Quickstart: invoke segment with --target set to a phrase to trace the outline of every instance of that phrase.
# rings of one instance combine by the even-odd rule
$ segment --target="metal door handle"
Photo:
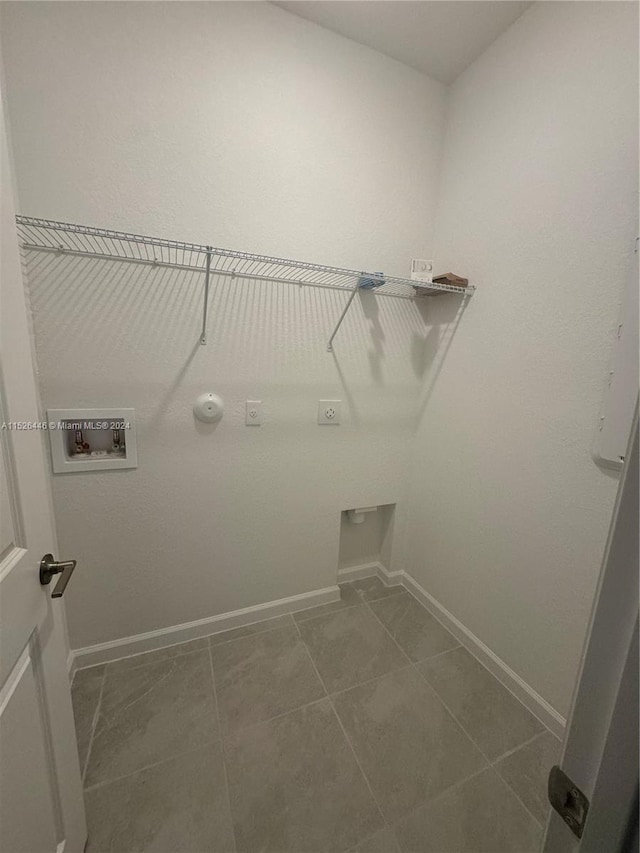
[[[74,570],[76,566],[76,560],[62,561],[55,561],[51,553],[44,555],[40,563],[39,573],[40,583],[43,585],[48,585],[55,574],[61,573],[61,576],[55,586],[51,596],[53,598],[60,598],[63,594]]]

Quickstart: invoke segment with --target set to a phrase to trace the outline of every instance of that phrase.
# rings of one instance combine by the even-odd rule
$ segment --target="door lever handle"
[[[74,570],[77,564],[77,560],[61,561],[55,561],[52,554],[48,553],[42,559],[40,563],[39,572],[40,583],[43,585],[48,585],[55,574],[62,574],[55,586],[51,596],[53,598],[60,598],[63,594]]]

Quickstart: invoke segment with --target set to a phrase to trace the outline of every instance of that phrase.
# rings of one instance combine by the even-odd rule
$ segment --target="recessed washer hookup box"
[[[47,414],[53,469],[54,473],[65,473],[137,467],[137,455],[135,413],[133,408],[104,409],[49,409]]]

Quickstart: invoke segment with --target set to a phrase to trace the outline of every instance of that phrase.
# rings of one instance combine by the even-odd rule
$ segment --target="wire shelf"
[[[328,349],[331,350],[333,339],[358,289],[369,289],[381,296],[410,299],[419,299],[445,292],[471,296],[475,288],[441,284],[420,284],[416,289],[416,282],[407,279],[304,262],[217,248],[209,246],[18,215],[16,219],[19,238],[23,249],[123,261],[197,271],[205,274],[205,291],[201,343],[206,343],[206,320],[210,274],[239,278],[335,289],[350,292],[350,298],[329,342]]]

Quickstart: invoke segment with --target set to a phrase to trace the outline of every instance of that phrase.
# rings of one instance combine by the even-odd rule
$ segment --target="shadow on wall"
[[[469,300],[452,294],[442,294],[422,302],[416,301],[417,307],[429,329],[425,336],[414,333],[411,342],[411,361],[416,376],[421,378],[430,367],[429,378],[418,401],[416,412],[416,429],[420,423],[431,397],[457,330]]]
[[[339,330],[330,358],[325,344],[344,307],[348,293],[322,288],[212,276],[209,306],[207,347],[199,347],[203,300],[203,275],[198,272],[93,258],[27,251],[23,258],[29,289],[39,356],[56,362],[45,373],[54,380],[65,404],[90,405],[96,401],[75,399],[76,380],[95,376],[100,399],[120,399],[126,386],[128,398],[135,397],[135,386],[156,387],[157,399],[153,415],[156,427],[170,409],[177,392],[193,371],[206,369],[212,383],[258,386],[268,383],[291,396],[316,384],[319,396],[335,393],[335,381],[339,379],[355,427],[362,425],[358,401],[365,402],[373,384],[387,395],[415,400],[418,390],[416,383],[429,373],[429,382],[419,400],[417,416],[419,420],[431,394],[463,310],[458,296],[443,296],[427,300],[408,300],[379,297],[372,293],[359,293]]]
[[[373,381],[379,384],[383,383],[382,370],[382,362],[384,350],[384,341],[385,335],[379,317],[379,306],[378,301],[373,293],[360,291],[359,294],[361,307],[364,315],[369,321],[370,334],[371,340],[371,349],[368,350],[368,355]]]

